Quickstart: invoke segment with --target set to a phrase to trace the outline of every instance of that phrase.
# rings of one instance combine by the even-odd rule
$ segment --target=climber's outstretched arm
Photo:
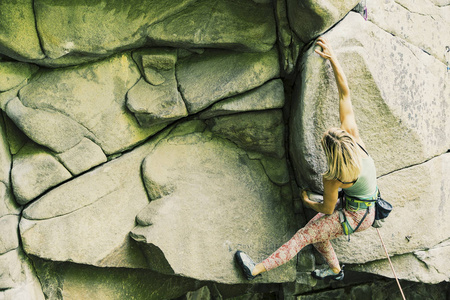
[[[319,54],[322,57],[329,60],[333,69],[338,89],[339,95],[339,112],[340,116],[341,128],[346,131],[354,137],[357,141],[363,143],[360,140],[359,134],[351,101],[350,92],[345,74],[340,64],[331,47],[327,41],[323,37],[319,37],[317,43],[322,49],[322,51],[316,48],[315,52]]]

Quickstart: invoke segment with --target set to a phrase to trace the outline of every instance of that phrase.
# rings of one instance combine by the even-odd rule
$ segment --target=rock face
[[[196,113],[202,110],[221,99],[236,95],[257,87],[269,80],[279,76],[279,69],[277,51],[273,49],[265,53],[243,53],[237,54],[232,52],[216,51],[208,51],[201,55],[192,55],[181,61],[177,70],[177,76],[181,92],[184,97],[189,113]]]
[[[448,25],[449,21],[448,17],[450,10],[448,1],[425,1],[421,3],[414,1],[386,1],[383,3],[376,3],[376,1],[369,0],[367,1],[371,8],[371,12],[369,15],[369,20],[384,30],[410,43],[436,58],[446,64],[446,47],[448,44],[449,33],[444,28]]]
[[[31,144],[27,144],[18,152],[14,158],[11,173],[12,184],[16,200],[20,204],[25,204],[32,200],[52,187],[59,184],[67,179],[71,178],[71,174],[62,164],[58,162],[56,158],[50,154],[36,146]]]
[[[175,67],[177,59],[177,55],[176,51],[167,49],[150,49],[145,51],[137,51],[133,53],[133,58],[137,63],[144,77],[127,93],[127,106],[135,115],[142,127],[150,127],[155,125],[172,122],[188,115],[186,106],[177,87],[177,82],[175,74]]]
[[[177,274],[197,279],[231,283],[242,282],[242,278],[233,265],[233,254],[240,249],[244,249],[259,260],[269,255],[293,233],[293,212],[291,199],[283,199],[280,187],[271,182],[260,161],[252,159],[241,149],[232,143],[214,136],[208,131],[186,133],[190,124],[186,123],[182,130],[176,129],[167,137],[159,143],[149,156],[143,161],[142,168],[145,185],[152,201],[137,216],[138,225],[131,233],[132,238],[144,244],[143,248],[151,269],[166,274]],[[269,282],[292,281],[295,277],[295,265],[291,264],[279,272],[270,273],[262,279]],[[190,126],[204,131],[201,124],[195,123]]]
[[[21,249],[18,232],[18,226],[20,219],[21,207],[15,200],[10,180],[11,156],[8,143],[6,137],[6,126],[4,120],[2,111],[2,118],[0,118],[0,211],[0,285],[1,291],[0,296],[4,299],[45,299],[39,280],[36,276],[35,271],[28,257]]]
[[[45,259],[57,261],[70,261],[82,264],[110,267],[145,267],[146,264],[141,255],[130,243],[128,234],[135,224],[135,217],[148,203],[147,195],[141,178],[140,169],[141,162],[147,152],[151,150],[154,144],[150,143],[102,166],[92,171],[82,175],[52,190],[35,201],[23,211],[23,217],[20,223],[20,229],[24,248],[26,252]]]
[[[353,8],[358,4],[359,0],[346,0],[342,1],[336,0],[315,1],[311,0],[304,1],[287,0],[286,3],[288,15],[288,19],[293,31],[294,31],[303,43],[307,43],[311,40],[317,37],[339,21],[341,19]]]
[[[45,56],[39,44],[39,37],[36,28],[36,19],[34,14],[33,1],[31,0],[20,0],[22,1],[10,2],[2,2],[0,5],[0,9],[1,13],[0,22],[2,29],[0,36],[0,45],[1,53],[16,59],[37,60],[43,59]]]
[[[370,23],[365,21],[356,13],[351,13],[325,36],[330,42],[338,47],[336,51],[345,72],[349,74],[348,79],[358,124],[367,147],[377,163],[378,175],[383,175],[410,165],[415,165],[446,152],[449,148],[450,126],[447,115],[450,93],[450,89],[442,77],[444,71],[442,63],[437,59],[401,41]],[[325,170],[325,162],[321,156],[320,140],[325,129],[332,126],[338,126],[338,94],[331,67],[315,54],[312,48],[303,55],[301,84],[294,96],[291,116],[291,150],[297,178],[301,185],[320,190],[320,178],[314,170]],[[389,50],[391,55],[384,55]],[[420,74],[427,74],[423,78]]]
[[[133,115],[128,111],[124,110],[126,93],[140,79],[140,72],[130,55],[124,54],[90,65],[56,70],[52,72],[41,72],[35,80],[20,90],[19,98],[8,102],[6,109],[8,116],[32,139],[56,152],[61,153],[75,146],[85,137],[94,141],[107,154],[119,152],[131,147],[165,126],[158,125],[150,128],[144,128],[139,125]],[[40,122],[43,118],[56,122]]]
[[[407,286],[407,299],[429,294],[430,299],[443,299],[448,293],[449,270],[450,152],[450,89],[448,82],[450,3],[446,0],[338,1],[250,0],[116,1],[84,3],[63,0],[1,1],[0,6],[0,196],[0,299],[244,299],[269,298],[298,299],[337,298],[368,299],[389,297],[398,292],[375,229],[333,241],[340,262],[347,265],[345,281],[339,283],[317,282],[308,272],[324,263],[309,245],[294,260],[252,281],[246,281],[232,258],[236,250],[246,251],[257,263],[268,256],[303,226],[311,214],[299,200],[300,188],[322,191],[321,174],[326,169],[320,138],[327,127],[339,126],[337,89],[331,66],[314,52],[314,39],[321,34],[329,40],[346,73],[361,135],[377,167],[378,183],[383,196],[395,209],[380,230],[399,277]],[[360,15],[367,4],[368,21]]]
[[[144,45],[147,37],[145,28],[164,19],[185,8],[194,1],[190,0],[182,1],[129,1],[125,3],[119,2],[109,4],[103,3],[84,5],[78,5],[69,1],[65,2],[65,5],[57,5],[58,1],[50,0],[43,0],[34,4],[38,30],[40,34],[43,50],[49,58],[56,59],[72,53],[88,53],[92,55],[98,54],[102,55],[114,53],[119,49],[128,48],[137,48]]]
[[[147,31],[148,37],[157,44],[167,45],[184,48],[189,47],[197,48],[200,47],[230,49],[236,49],[246,51],[266,52],[271,49],[275,42],[276,38],[276,26],[272,6],[268,3],[255,3],[252,1],[240,1],[230,0],[220,1],[198,0],[184,10],[173,14],[162,21],[154,24],[148,27]]]

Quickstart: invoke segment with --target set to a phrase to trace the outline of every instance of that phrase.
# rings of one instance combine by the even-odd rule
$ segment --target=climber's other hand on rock
[[[317,40],[316,45],[321,47],[323,49],[321,50],[317,48],[316,47],[315,52],[319,54],[322,58],[327,59],[332,59],[334,56],[334,54],[330,45],[326,39],[322,37],[319,37]]]
[[[306,190],[302,190],[301,197],[303,203],[306,207],[310,208],[310,204],[311,200],[309,200],[308,194]]]

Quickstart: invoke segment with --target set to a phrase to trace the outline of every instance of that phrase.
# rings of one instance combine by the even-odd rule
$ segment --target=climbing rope
[[[385,246],[379,230],[380,229],[376,228],[378,234],[382,245],[384,249],[386,255],[388,259],[390,266],[392,270],[398,286],[402,296],[403,300],[406,300],[402,289],[395,271],[393,265],[391,261],[387,250]]]

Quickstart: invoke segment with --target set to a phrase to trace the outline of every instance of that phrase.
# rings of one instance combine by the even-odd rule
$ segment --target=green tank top
[[[361,173],[357,180],[351,187],[343,189],[346,195],[357,198],[362,199],[372,199],[375,195],[377,191],[377,187],[376,170],[374,162],[372,158],[369,156],[362,159],[362,164]]]

